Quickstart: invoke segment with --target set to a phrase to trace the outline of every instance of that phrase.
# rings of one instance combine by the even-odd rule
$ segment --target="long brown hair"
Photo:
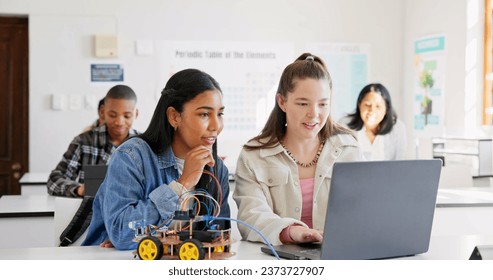
[[[287,98],[288,94],[294,91],[297,81],[309,78],[319,80],[328,80],[330,90],[332,90],[332,80],[330,75],[323,60],[316,56],[309,53],[304,53],[285,68],[281,76],[277,92],[283,98]],[[279,106],[276,99],[274,107],[264,127],[259,135],[251,139],[258,141],[261,145],[253,145],[245,144],[244,148],[251,150],[266,148],[270,148],[279,145],[279,141],[282,139],[286,132],[286,114]],[[330,113],[328,119],[319,134],[321,142],[333,135],[343,133],[352,134],[349,130],[333,122]]]

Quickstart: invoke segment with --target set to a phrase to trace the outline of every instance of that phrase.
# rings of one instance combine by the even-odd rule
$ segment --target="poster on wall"
[[[357,98],[361,89],[368,83],[369,55],[370,48],[369,44],[339,43],[310,43],[306,45],[306,51],[318,56],[324,60],[331,75],[333,82],[332,117],[336,121],[355,110]]]
[[[443,124],[444,114],[445,55],[445,37],[442,35],[437,35],[416,39],[414,46],[414,65],[415,69],[414,88],[415,95],[414,102],[414,129],[417,131],[430,132],[438,131]]]
[[[107,82],[124,82],[124,68],[122,64],[118,63],[91,63],[90,66],[90,75],[92,83]]]
[[[179,71],[188,68],[195,68],[206,72],[218,81],[223,91],[223,102],[225,106],[224,117],[224,128],[219,140],[219,152],[234,164],[244,143],[258,134],[263,127],[273,107],[278,84],[280,76],[285,67],[295,59],[292,43],[235,42],[185,41],[155,41],[158,59],[159,88],[165,85],[170,76]],[[221,139],[229,139],[222,142]]]

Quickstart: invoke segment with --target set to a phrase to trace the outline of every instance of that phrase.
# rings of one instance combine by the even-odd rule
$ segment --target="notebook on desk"
[[[425,160],[377,161],[335,163],[332,173],[331,186],[324,230],[324,237],[321,244],[290,245],[273,246],[280,257],[290,259],[377,259],[407,256],[423,253],[428,251],[441,168],[441,160]],[[272,254],[270,247],[262,246],[262,252]]]
[[[99,188],[105,177],[107,169],[107,165],[84,165],[83,168],[84,174],[85,196],[90,196],[94,197],[96,194]]]

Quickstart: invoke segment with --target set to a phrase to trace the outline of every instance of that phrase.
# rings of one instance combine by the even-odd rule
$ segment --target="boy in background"
[[[122,142],[129,137],[137,134],[136,130],[132,129],[133,122],[138,117],[138,111],[136,107],[137,99],[135,92],[129,87],[124,85],[116,85],[109,90],[104,99],[104,105],[102,110],[105,123],[91,130],[84,132],[73,139],[61,160],[49,176],[47,184],[47,190],[50,195],[58,196],[77,197],[83,197],[85,193],[84,178],[84,173],[82,169],[84,165],[106,165],[111,155]]]

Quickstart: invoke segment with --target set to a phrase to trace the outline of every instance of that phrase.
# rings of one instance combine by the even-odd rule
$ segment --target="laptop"
[[[85,196],[90,196],[94,197],[96,194],[99,188],[105,177],[107,169],[107,165],[85,165],[83,166],[84,176],[85,192]]]
[[[324,237],[321,244],[288,245],[273,246],[280,257],[290,259],[340,259],[344,260],[355,259],[381,259],[415,255],[428,251],[441,169],[441,161],[436,159],[424,160],[376,161],[358,162],[338,162],[334,164],[332,173],[331,186],[324,230]],[[268,246],[262,246],[262,252],[269,254],[274,254]]]

